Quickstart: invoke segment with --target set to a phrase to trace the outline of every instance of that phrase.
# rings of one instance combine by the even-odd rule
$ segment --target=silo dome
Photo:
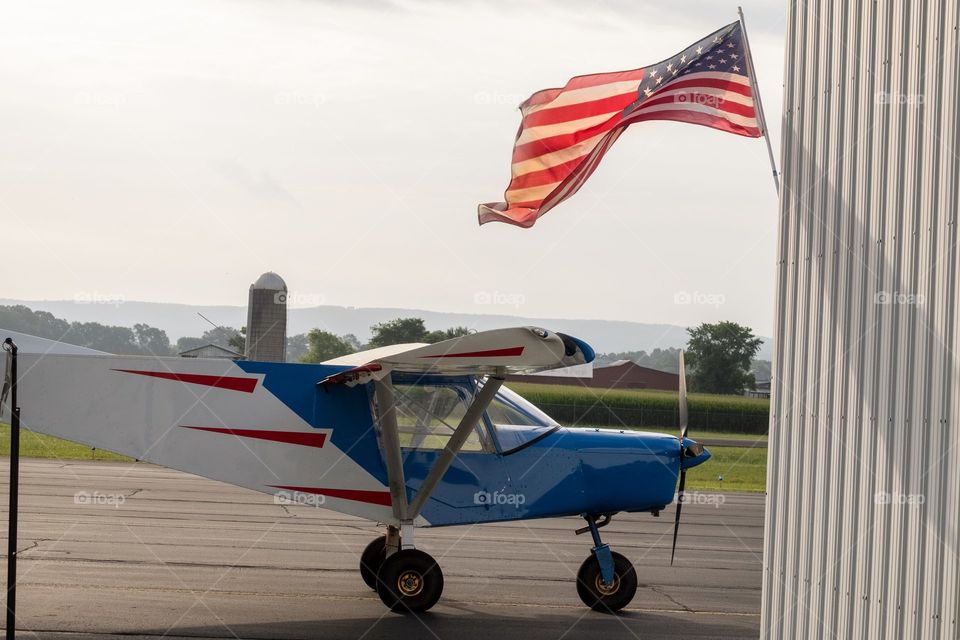
[[[279,275],[269,270],[261,275],[252,286],[255,289],[262,289],[276,291],[286,291],[287,287],[284,281]]]

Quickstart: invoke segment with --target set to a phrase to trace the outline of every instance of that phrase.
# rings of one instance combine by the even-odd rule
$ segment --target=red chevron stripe
[[[254,378],[248,378],[169,372],[119,369],[113,369],[114,371],[123,372],[139,375],[208,386],[249,393],[253,393],[258,380]]]
[[[272,486],[272,488],[303,493],[308,493],[380,505],[385,506],[391,506],[391,498],[388,491],[378,491],[311,487],[295,486]]]
[[[322,448],[327,437],[327,433],[292,432],[252,429],[235,429],[227,428],[179,425],[182,427],[190,429],[238,436],[298,445]]]

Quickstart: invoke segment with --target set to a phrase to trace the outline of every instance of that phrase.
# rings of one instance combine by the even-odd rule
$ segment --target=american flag
[[[513,152],[510,183],[505,193],[505,202],[481,204],[478,208],[480,225],[497,220],[525,228],[532,226],[539,217],[575,193],[593,172],[606,152],[631,123],[648,120],[671,120],[702,125],[748,137],[759,137],[763,134],[755,109],[746,48],[740,21],[722,28],[672,57],[654,65],[635,70],[580,76],[571,79],[564,87],[539,91],[520,105],[522,117]]]

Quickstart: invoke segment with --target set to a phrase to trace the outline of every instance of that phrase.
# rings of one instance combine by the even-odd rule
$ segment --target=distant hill
[[[318,327],[339,335],[354,334],[363,342],[370,338],[369,326],[399,317],[420,317],[431,330],[463,325],[478,331],[512,326],[535,325],[571,334],[585,340],[600,353],[660,349],[685,346],[687,339],[686,328],[675,325],[603,320],[528,318],[518,316],[452,313],[416,309],[319,306],[310,308],[290,309],[288,316],[288,335],[295,335]],[[211,326],[197,315],[202,314],[217,324],[239,328],[246,323],[246,306],[216,306],[128,301],[121,302],[35,301],[0,299],[0,305],[24,305],[36,310],[44,310],[69,321],[90,322],[131,327],[140,322],[165,330],[173,343],[181,337],[202,335]],[[757,358],[770,359],[770,339],[764,338],[764,344]]]

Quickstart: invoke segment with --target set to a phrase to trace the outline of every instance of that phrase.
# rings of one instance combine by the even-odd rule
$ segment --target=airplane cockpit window
[[[397,419],[401,447],[408,449],[443,449],[465,414],[468,405],[472,400],[472,390],[464,385],[416,385],[394,384]],[[487,435],[482,422],[478,422],[462,447],[461,451],[470,452],[478,452],[486,450]]]
[[[559,428],[559,424],[542,411],[515,392],[505,387],[501,387],[496,396],[487,408],[487,415],[495,430],[502,452],[507,454]]]

